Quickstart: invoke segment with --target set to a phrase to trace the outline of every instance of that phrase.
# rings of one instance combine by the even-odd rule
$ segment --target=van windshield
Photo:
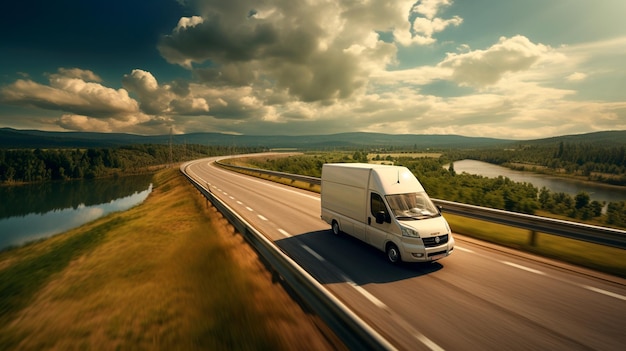
[[[436,206],[434,205],[425,192],[417,192],[415,193],[388,195],[386,197],[387,202],[396,218],[400,220],[415,220],[435,217],[440,216],[440,213]]]

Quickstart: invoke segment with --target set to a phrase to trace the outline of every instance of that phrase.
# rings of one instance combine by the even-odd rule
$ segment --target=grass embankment
[[[444,216],[449,223],[453,232],[489,242],[547,257],[621,277],[626,279],[626,267],[625,250],[561,237],[543,233],[536,233],[535,244],[531,245],[531,233],[527,230],[445,213],[444,208]]]
[[[155,174],[153,192],[143,204],[124,212],[115,213],[79,228],[43,241],[0,253],[0,350],[14,350],[133,349],[194,350],[327,349],[332,347],[322,324],[296,304],[279,284],[273,283],[271,275],[260,262],[254,252],[212,206],[208,206],[204,199],[176,169],[169,169]]]

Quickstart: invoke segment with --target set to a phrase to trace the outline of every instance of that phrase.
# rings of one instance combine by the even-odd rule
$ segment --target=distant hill
[[[599,132],[595,132],[583,134],[571,135],[567,135],[555,137],[525,141],[525,143],[535,145],[557,144],[561,142],[574,144],[585,143],[583,144],[604,145],[613,146],[626,145],[626,131],[603,131]]]
[[[168,144],[170,140],[174,144],[197,144],[215,146],[246,146],[274,148],[322,149],[362,147],[369,148],[394,146],[421,149],[471,148],[494,147],[524,144],[549,144],[561,141],[574,143],[583,142],[618,144],[626,144],[626,131],[610,131],[525,141],[491,138],[469,137],[457,135],[388,134],[356,132],[325,135],[280,136],[233,135],[217,133],[194,133],[178,135],[165,135],[147,136],[119,133],[63,132],[51,132],[35,130],[20,130],[9,128],[0,128],[0,148],[67,148],[112,147],[136,144]]]

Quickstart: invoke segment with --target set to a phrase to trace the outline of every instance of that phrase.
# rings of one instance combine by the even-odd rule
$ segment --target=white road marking
[[[287,232],[284,230],[280,228],[278,228],[278,231],[282,234],[287,237],[288,237],[292,236]]]
[[[343,273],[339,273],[342,279],[344,280],[358,292],[360,293],[374,304],[380,308],[386,309],[388,307],[384,303],[371,294],[366,290],[354,282]],[[318,260],[322,262],[326,261],[322,256],[306,245],[302,245],[303,248]]]
[[[416,338],[430,349],[430,350],[435,351],[443,351],[445,350],[431,340],[427,338],[427,337],[420,333],[415,333],[414,336]]]
[[[302,245],[303,248],[313,256],[320,261],[323,262],[326,260],[316,252],[306,245]]]
[[[545,275],[545,273],[541,271],[534,269],[521,265],[516,264],[511,262],[505,261],[500,261],[504,264],[523,270],[533,273],[541,275]]]
[[[240,201],[236,201],[237,204],[242,205],[244,204]]]
[[[259,218],[264,221],[265,221],[269,220],[265,217],[259,214],[258,216],[257,214],[258,218]]]
[[[455,250],[458,249],[458,250],[470,253],[474,253],[474,251],[473,250],[462,247],[456,246],[455,244],[454,248]]]
[[[616,293],[611,292],[601,289],[589,286],[583,285],[584,288],[604,295],[616,298],[622,300],[626,301],[626,296],[621,295]]]
[[[319,196],[308,195],[308,194],[293,190],[292,190],[287,187],[279,185],[270,181],[262,180],[258,180],[254,178],[250,178],[250,176],[234,173],[230,175],[233,177],[240,177],[248,179],[251,182],[256,182],[263,185],[264,186],[270,187],[279,188],[283,191],[285,191],[289,192],[316,200],[320,200]]]
[[[352,281],[348,278],[342,275],[343,279],[357,291],[360,293],[378,307],[382,309],[387,309],[387,306],[381,301],[362,287],[358,285],[354,282]]]
[[[251,208],[246,206],[246,209],[251,212],[255,211]]]
[[[232,196],[230,196],[228,197],[232,200],[234,200],[236,199]]]

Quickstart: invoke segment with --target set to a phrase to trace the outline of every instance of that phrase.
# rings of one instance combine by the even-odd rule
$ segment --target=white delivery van
[[[330,225],[334,234],[346,233],[363,241],[385,252],[390,262],[423,262],[434,261],[447,256],[453,251],[454,241],[449,225],[438,209],[429,198],[420,182],[416,178],[406,167],[357,163],[323,164],[321,182],[321,218]]]

